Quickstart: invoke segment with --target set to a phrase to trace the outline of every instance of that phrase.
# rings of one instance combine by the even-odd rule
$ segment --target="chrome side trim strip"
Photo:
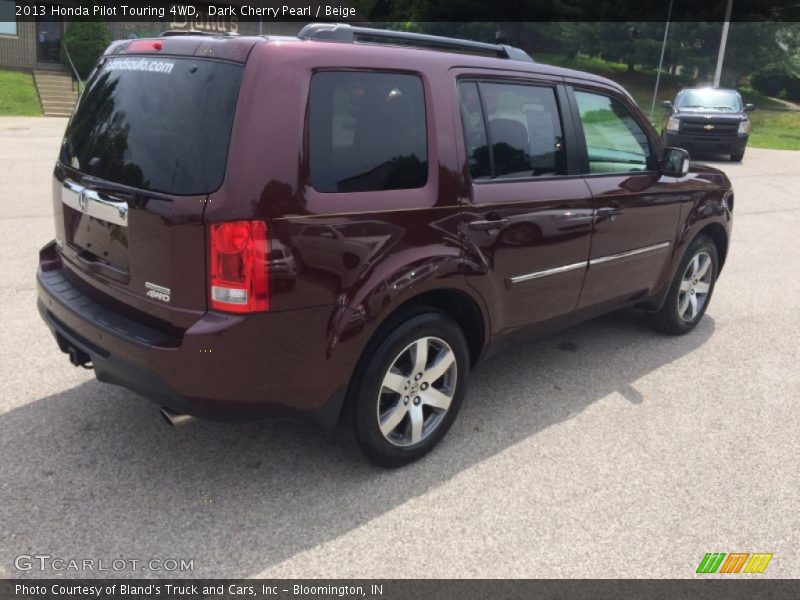
[[[506,282],[509,286],[515,284],[557,274],[608,262],[666,248],[670,246],[670,242],[667,241],[656,244],[616,254],[600,257],[586,261],[579,262],[561,266],[545,270],[533,272],[506,278]]]
[[[573,270],[588,267],[588,261],[583,261],[545,270],[524,274],[507,278],[506,281],[510,285],[561,273],[567,272]]]
[[[128,206],[127,202],[108,199],[102,197],[94,191],[67,180],[62,188],[61,197],[63,203],[77,211],[97,219],[127,228]]]
[[[593,265],[600,264],[645,253],[666,248],[670,246],[670,242],[668,241],[635,249],[611,255],[604,256],[592,259],[589,262],[589,266]]]

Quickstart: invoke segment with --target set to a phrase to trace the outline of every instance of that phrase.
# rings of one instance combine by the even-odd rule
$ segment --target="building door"
[[[48,16],[38,17],[36,21],[37,51],[37,60],[40,62],[60,62],[60,48],[64,30],[63,18],[50,16],[47,10]]]

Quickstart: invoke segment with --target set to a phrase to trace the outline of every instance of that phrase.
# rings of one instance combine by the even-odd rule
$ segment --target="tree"
[[[110,43],[110,32],[105,22],[87,21],[75,21],[68,26],[62,40],[61,59],[66,65],[68,53],[80,77],[84,79],[88,76],[97,60]]]

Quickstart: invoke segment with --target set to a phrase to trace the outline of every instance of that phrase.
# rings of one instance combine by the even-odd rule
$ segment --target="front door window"
[[[590,173],[615,173],[635,171],[643,171],[648,169],[649,151],[647,136],[626,108],[618,101],[607,96],[576,90],[575,96],[585,137],[588,156]]]

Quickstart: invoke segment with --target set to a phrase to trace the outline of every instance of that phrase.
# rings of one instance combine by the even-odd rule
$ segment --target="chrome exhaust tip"
[[[178,413],[166,407],[162,407],[160,410],[161,414],[168,423],[173,427],[181,427],[196,419],[193,416],[181,413]]]

